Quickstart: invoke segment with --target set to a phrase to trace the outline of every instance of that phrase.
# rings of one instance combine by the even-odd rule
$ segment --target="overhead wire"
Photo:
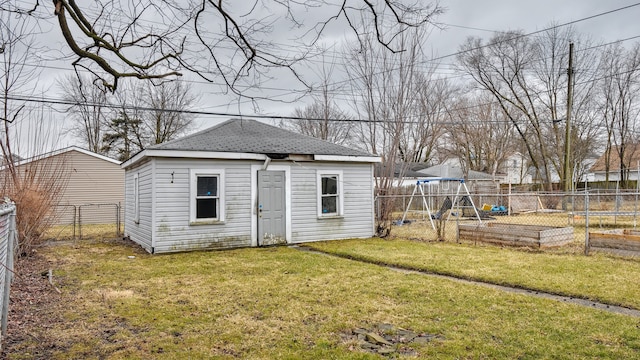
[[[540,33],[564,26],[606,15],[634,7],[640,5],[640,2],[589,16],[568,22],[532,32],[515,36],[510,39],[515,39]],[[480,47],[450,54],[423,61],[422,64],[432,62],[459,55],[467,51],[470,51],[491,45],[492,44],[487,44]],[[613,41],[604,45],[597,45],[586,49],[582,49],[583,51],[623,41],[626,41],[639,38],[640,35],[614,41]],[[212,115],[233,116],[234,114],[229,113],[205,112],[200,113],[196,112],[200,115]],[[291,118],[293,117],[281,116],[256,115],[251,116],[256,117],[264,116],[268,118]],[[265,90],[283,91],[287,91],[288,89],[273,87],[265,87]],[[339,90],[336,94],[343,95],[348,95],[352,96],[354,94],[345,92],[341,94]],[[186,80],[186,82],[210,84],[209,82],[196,82],[192,80]],[[341,83],[340,82],[335,82],[327,85],[334,86]],[[224,83],[218,83],[219,86],[224,86]],[[279,95],[284,97],[287,93]],[[227,106],[225,105],[221,105],[217,107]],[[44,68],[49,68],[48,66],[44,66]],[[485,105],[484,103],[477,106]],[[241,116],[239,113],[235,115]]]

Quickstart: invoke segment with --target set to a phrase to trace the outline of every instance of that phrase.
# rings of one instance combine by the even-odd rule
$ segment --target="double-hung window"
[[[224,170],[191,170],[191,203],[190,220],[192,223],[205,222],[203,223],[211,222],[224,221],[224,194],[223,190],[224,178]]]
[[[343,216],[343,208],[342,175],[342,171],[318,171],[318,182],[317,186],[318,190],[318,217],[328,217]]]

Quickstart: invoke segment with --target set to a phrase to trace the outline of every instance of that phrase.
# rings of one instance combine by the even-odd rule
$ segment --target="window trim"
[[[325,219],[328,218],[339,218],[343,217],[344,213],[344,202],[343,179],[343,170],[317,170],[317,179],[316,183],[317,187],[317,217]],[[337,213],[325,214],[322,211],[322,178],[328,176],[337,176],[337,205],[336,207]]]
[[[189,221],[191,225],[224,223],[225,217],[225,169],[190,169],[190,176],[189,207],[190,208],[189,217]],[[197,203],[196,199],[197,195],[197,178],[200,176],[218,176],[218,217],[214,218],[200,219],[196,218],[197,208]]]
[[[139,224],[140,222],[140,203],[139,180],[139,173],[135,173],[133,177],[133,206],[134,218],[133,216],[134,223]]]

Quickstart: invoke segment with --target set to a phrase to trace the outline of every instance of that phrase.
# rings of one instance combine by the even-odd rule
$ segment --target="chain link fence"
[[[102,204],[64,205],[57,205],[54,212],[56,217],[55,224],[48,232],[49,237],[55,239],[89,239],[97,236],[108,237],[120,237],[122,234],[123,207],[118,203],[106,203]]]
[[[451,186],[448,191],[437,191],[427,190],[408,192],[397,195],[376,197],[376,210],[380,211],[385,206],[391,206],[393,223],[391,235],[427,241],[443,240],[450,241],[460,241],[460,225],[492,226],[497,227],[503,223],[504,232],[513,234],[512,238],[501,233],[500,238],[507,239],[504,243],[515,243],[519,227],[541,229],[554,228],[571,228],[573,232],[573,239],[568,245],[579,251],[589,252],[595,245],[596,237],[600,242],[601,234],[614,238],[637,236],[638,251],[640,255],[640,231],[635,232],[640,220],[640,192],[634,191],[593,189],[585,191],[567,193],[561,192],[513,192],[506,189],[488,193],[469,191]],[[598,242],[598,250],[611,250],[616,253],[627,255],[635,255],[635,245],[604,245]],[[622,246],[619,252],[604,247]],[[523,234],[519,237],[525,238],[529,235]]]
[[[2,289],[2,294],[0,297],[0,312],[1,333],[0,344],[6,335],[9,304],[10,287],[13,279],[14,271],[14,260],[15,250],[17,246],[17,238],[15,217],[16,215],[16,208],[14,204],[0,204],[0,289]]]

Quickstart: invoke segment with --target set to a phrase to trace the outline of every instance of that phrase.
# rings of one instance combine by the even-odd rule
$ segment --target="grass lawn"
[[[595,253],[587,257],[580,252],[571,251],[572,247],[542,251],[528,249],[506,248],[488,245],[474,245],[470,243],[438,242],[426,242],[403,240],[392,240],[372,239],[366,241],[358,240],[311,243],[306,246],[322,251],[376,263],[395,265],[400,267],[488,282],[501,285],[507,285],[594,300],[610,304],[640,309],[640,260]]]
[[[343,336],[357,328],[367,328],[384,323],[436,336],[429,342],[412,344],[410,355],[391,355],[401,358],[638,358],[640,354],[640,319],[549,300],[502,292],[498,290],[415,274],[406,274],[383,267],[281,247],[158,255],[149,255],[133,245],[107,241],[53,246],[39,250],[50,262],[64,305],[52,315],[63,319],[46,328],[33,329],[30,340],[26,340],[9,355],[10,359],[30,358],[31,349],[44,342],[50,345],[49,358],[174,359],[244,358],[249,359],[381,359],[390,357],[363,351],[357,341]],[[526,281],[532,275],[544,275],[542,270],[531,271],[528,264],[554,263],[560,273],[575,263],[568,258],[497,249],[447,244],[428,244],[406,241],[361,240],[312,244],[325,251],[359,253],[368,257],[384,256],[393,262],[466,271],[471,276],[487,276],[501,265],[510,264],[510,271],[502,271],[495,279]],[[637,262],[595,257],[578,260],[620,267],[628,265],[638,274]],[[609,285],[595,277],[590,286],[574,286],[586,294]],[[626,280],[627,273],[620,273],[621,280]]]

